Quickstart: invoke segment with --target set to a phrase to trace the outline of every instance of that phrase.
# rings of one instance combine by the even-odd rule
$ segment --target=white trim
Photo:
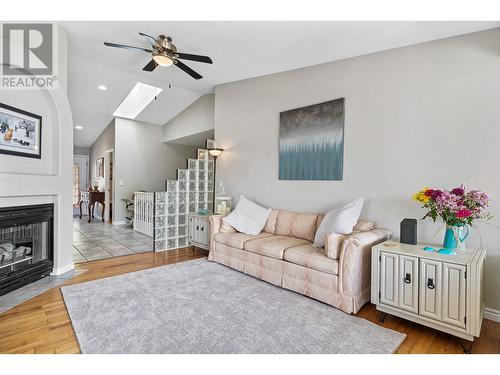
[[[61,267],[55,267],[52,272],[51,275],[61,275],[74,269],[75,268],[74,263],[70,263],[66,265]]]
[[[126,223],[126,221],[113,221],[112,224],[115,225],[125,225]]]
[[[497,322],[500,322],[500,310],[496,310],[491,308],[486,308],[488,307],[484,308],[483,317],[484,318]]]

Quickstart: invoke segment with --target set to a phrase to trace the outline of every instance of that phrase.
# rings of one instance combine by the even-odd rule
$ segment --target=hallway
[[[113,225],[109,223],[98,220],[88,223],[85,217],[81,218],[73,217],[73,259],[75,263],[79,263],[101,259],[147,252],[153,251],[152,238],[144,235],[135,231],[131,227],[124,225]]]

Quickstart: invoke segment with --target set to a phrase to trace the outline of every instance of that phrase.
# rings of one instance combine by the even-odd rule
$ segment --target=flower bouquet
[[[450,190],[451,191],[425,188],[415,194],[412,198],[424,205],[422,207],[428,210],[422,219],[429,217],[435,222],[439,216],[446,226],[446,232],[443,247],[449,249],[463,248],[463,244],[470,231],[470,228],[476,220],[489,220],[493,216],[486,210],[490,204],[490,200],[486,194],[479,190],[474,190],[466,191],[464,185]]]

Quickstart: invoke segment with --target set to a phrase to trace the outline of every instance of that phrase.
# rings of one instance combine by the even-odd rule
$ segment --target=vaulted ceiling
[[[75,124],[85,128],[74,132],[74,144],[78,146],[90,146],[113,118],[113,113],[135,84],[141,82],[163,88],[163,92],[138,116],[138,120],[160,125],[165,124],[201,96],[213,91],[216,85],[385,50],[492,28],[499,27],[500,22],[324,22],[194,22],[165,21],[103,22],[62,22],[69,35],[69,97]],[[215,61],[213,65],[191,62],[185,63],[205,77],[198,82],[174,66],[157,69],[153,72],[143,72],[142,68],[151,58],[144,52],[104,47],[104,41],[149,48],[148,42],[137,33],[142,32],[155,36],[162,34],[171,36],[179,51],[210,56]],[[99,91],[98,85],[106,85],[107,91]]]

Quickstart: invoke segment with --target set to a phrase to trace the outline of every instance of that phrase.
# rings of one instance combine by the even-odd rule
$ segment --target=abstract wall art
[[[279,152],[279,180],[343,180],[344,128],[344,97],[339,99],[287,111],[280,113]]]

